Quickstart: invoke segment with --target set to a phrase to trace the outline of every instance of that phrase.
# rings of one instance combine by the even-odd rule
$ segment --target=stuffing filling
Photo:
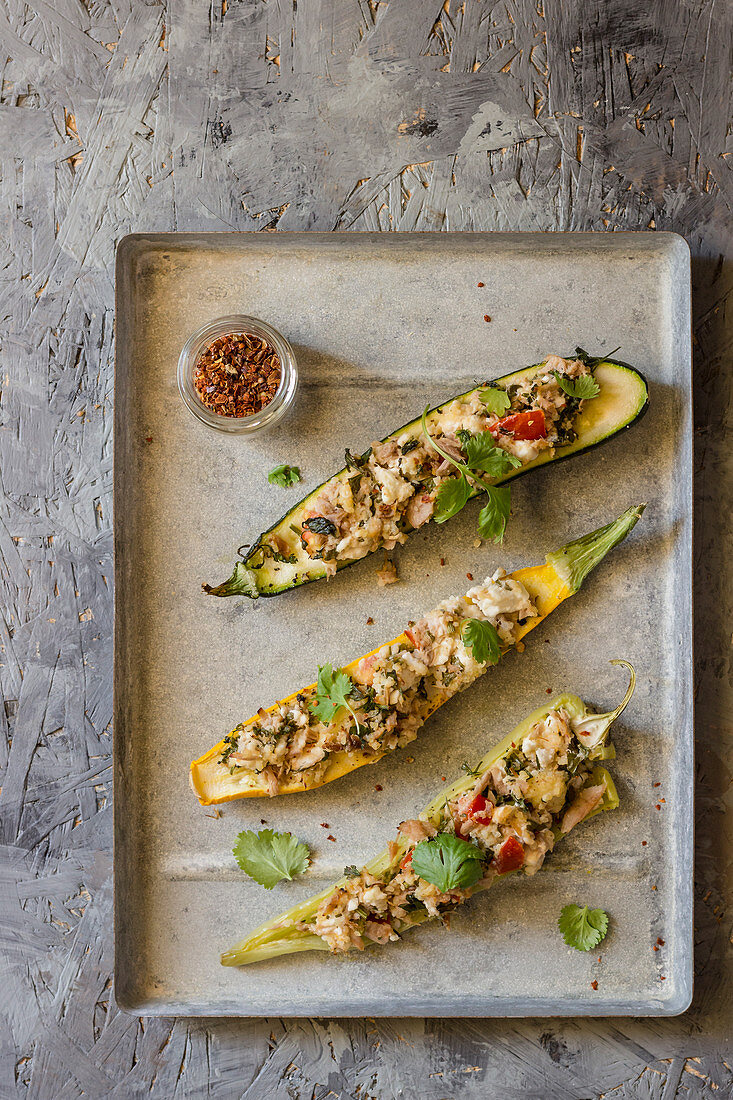
[[[535,875],[558,836],[566,833],[600,805],[605,789],[604,784],[587,784],[593,768],[591,753],[577,737],[567,712],[557,708],[535,725],[521,741],[477,778],[473,787],[446,802],[439,814],[429,820],[426,816],[400,823],[398,842],[390,844],[391,863],[385,873],[377,875],[364,868],[332,891],[319,907],[312,923],[299,923],[297,927],[320,936],[335,953],[364,948],[369,941],[380,943],[397,940],[406,929],[431,917],[443,918],[498,876],[514,871]],[[471,887],[444,892],[412,870],[412,856],[416,845],[441,833],[452,834],[476,846],[481,854],[481,878]]]
[[[375,443],[362,457],[348,454],[346,474],[327,483],[309,507],[297,532],[307,556],[324,562],[328,576],[336,572],[338,562],[358,560],[381,547],[389,551],[432,518],[439,486],[447,479],[458,476],[456,468],[433,447],[418,427],[398,437]],[[550,355],[533,376],[509,386],[506,392],[510,405],[500,416],[490,412],[477,391],[451,403],[431,422],[430,433],[442,449],[457,460],[465,462],[467,437],[487,431],[493,435],[497,446],[527,465],[545,451],[572,443],[576,437],[574,425],[583,402],[562,390],[557,375],[571,380],[593,373],[587,362]],[[262,551],[279,560],[287,560],[277,534],[259,544]]]
[[[311,687],[271,711],[260,710],[257,716],[227,735],[220,763],[233,773],[240,768],[257,774],[272,796],[294,779],[317,781],[325,771],[332,753],[357,749],[368,755],[379,755],[410,743],[433,710],[450,697],[466,687],[485,671],[486,665],[477,662],[461,637],[464,625],[471,618],[490,622],[496,629],[502,648],[515,644],[518,626],[538,614],[524,586],[499,568],[492,577],[471,588],[464,596],[449,598],[405,631],[405,637],[360,660],[352,677],[348,708],[342,707],[329,722],[324,722],[311,710],[316,691]]]

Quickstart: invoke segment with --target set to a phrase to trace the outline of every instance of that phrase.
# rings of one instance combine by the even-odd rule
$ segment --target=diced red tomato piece
[[[412,859],[412,851],[409,851],[402,859],[399,865],[402,870],[405,870],[411,867]]]
[[[502,431],[513,435],[516,440],[534,440],[547,437],[547,430],[544,412],[540,409],[509,415],[499,420],[496,427]]]
[[[522,844],[514,837],[509,837],[503,844],[495,858],[495,864],[498,874],[502,875],[520,868],[524,862],[524,849]]]
[[[458,805],[460,812],[471,818],[479,824],[486,824],[490,822],[493,814],[493,805],[488,803],[486,798],[481,794],[472,795],[468,793],[459,800]]]

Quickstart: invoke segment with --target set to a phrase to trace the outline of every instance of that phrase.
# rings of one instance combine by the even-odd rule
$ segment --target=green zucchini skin
[[[342,475],[346,469],[345,465],[301,499],[283,516],[258,536],[245,558],[236,563],[232,575],[218,586],[203,585],[203,590],[208,594],[221,597],[242,596],[253,598],[274,596],[324,577],[323,564],[319,560],[309,559],[297,573],[283,582],[278,581],[279,563],[265,556],[262,565],[250,564],[259,552],[259,545],[270,535],[282,529],[292,538],[289,526],[329,481]],[[591,450],[626,430],[642,418],[649,406],[648,383],[641,371],[622,361],[610,358],[590,357],[594,367],[608,366],[629,373],[628,384],[637,390],[639,397],[630,415],[591,442],[583,443],[581,437],[567,447],[557,448],[553,457],[541,456],[536,460],[510,472],[506,477],[494,481],[494,485],[502,485],[524,475],[541,466],[553,464]],[[469,390],[450,398],[441,404],[430,409],[430,413],[441,412],[449,405],[486,386],[488,382],[483,382]],[[539,363],[491,380],[495,383],[511,384],[511,380],[541,368]],[[419,416],[388,434],[382,441],[399,436],[412,428],[419,429],[421,420]],[[337,572],[363,559],[357,558],[337,563]],[[476,496],[480,491],[477,487],[471,495]]]

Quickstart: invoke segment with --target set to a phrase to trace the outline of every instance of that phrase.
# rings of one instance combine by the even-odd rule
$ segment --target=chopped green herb
[[[609,920],[607,913],[601,909],[590,909],[586,906],[582,908],[575,904],[569,904],[562,908],[558,922],[558,926],[566,944],[578,950],[585,951],[593,949],[603,940],[607,933]]]
[[[488,495],[488,499],[486,504],[479,513],[478,533],[483,538],[492,539],[496,542],[502,542],[511,507],[510,489],[506,487],[494,487]]]
[[[555,371],[554,375],[561,389],[568,395],[579,400],[583,400],[595,398],[600,392],[600,387],[593,377],[589,375],[582,375],[575,380],[570,379],[562,375]]]
[[[290,487],[298,483],[301,479],[300,469],[298,467],[285,464],[280,464],[271,470],[268,474],[268,481],[272,484],[285,488]]]
[[[466,444],[466,464],[472,471],[477,470],[483,471],[493,478],[497,478],[522,465],[521,460],[503,449],[496,446],[492,432],[486,431],[472,436]]]
[[[359,877],[361,873],[359,869],[356,865],[347,865],[344,869],[343,873],[345,877],[350,878]]]
[[[509,408],[511,404],[510,399],[506,391],[497,386],[492,385],[479,391],[479,396],[481,400],[486,406],[489,412],[499,416]]]
[[[240,833],[233,849],[233,853],[241,869],[255,881],[267,889],[271,889],[283,879],[292,880],[295,876],[304,872],[308,866],[310,855],[308,846],[289,833],[279,833],[269,829],[263,829],[256,833],[247,829]]]
[[[461,637],[466,648],[471,649],[474,660],[481,664],[495,664],[499,661],[501,654],[501,645],[498,633],[495,626],[490,621],[475,619],[470,619],[464,624]]]
[[[470,887],[478,881],[482,874],[482,854],[478,847],[452,834],[444,833],[432,839],[422,841],[413,848],[411,866],[415,874],[436,886],[441,892]]]

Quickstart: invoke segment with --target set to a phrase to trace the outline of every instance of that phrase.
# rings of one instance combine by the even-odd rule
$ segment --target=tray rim
[[[453,1003],[449,1017],[445,1015],[445,1005],[440,999],[422,998],[408,1006],[343,1002],[338,1008],[311,995],[308,1009],[294,1010],[291,1002],[273,998],[267,1012],[249,1011],[246,1005],[223,1008],[191,1001],[152,1000],[138,997],[125,983],[122,967],[121,867],[126,857],[121,839],[126,831],[122,810],[126,745],[121,661],[118,645],[122,631],[119,599],[126,557],[116,507],[114,511],[113,682],[113,871],[114,961],[113,995],[119,1008],[137,1016],[178,1016],[210,1018],[263,1018],[274,1015],[302,1018],[394,1017],[435,1018],[628,1017],[662,1017],[679,1015],[689,1009],[694,993],[693,887],[694,883],[694,724],[693,639],[691,633],[684,653],[689,683],[682,726],[686,730],[692,778],[688,791],[688,828],[683,840],[689,859],[689,873],[684,876],[684,968],[679,964],[676,996],[629,1001],[579,1002],[576,998],[465,1000],[459,1012]],[[680,346],[680,373],[683,377],[693,425],[691,249],[684,236],[670,230],[575,231],[559,230],[444,231],[292,230],[266,234],[267,247],[310,242],[321,244],[380,244],[399,249],[417,238],[443,245],[477,242],[514,246],[531,241],[544,252],[565,252],[580,248],[615,251],[630,244],[641,252],[664,246],[685,270],[682,284],[684,317],[681,327],[690,339]],[[220,250],[263,244],[261,231],[195,231],[131,232],[117,242],[115,257],[115,339],[113,459],[113,500],[118,501],[122,479],[122,418],[119,391],[127,331],[134,326],[123,310],[123,294],[129,290],[130,271],[135,258],[145,250],[204,246]],[[694,496],[692,440],[681,437],[689,454],[689,479],[685,493],[687,530],[684,546],[686,563],[684,592],[692,615],[694,596],[693,578]]]

